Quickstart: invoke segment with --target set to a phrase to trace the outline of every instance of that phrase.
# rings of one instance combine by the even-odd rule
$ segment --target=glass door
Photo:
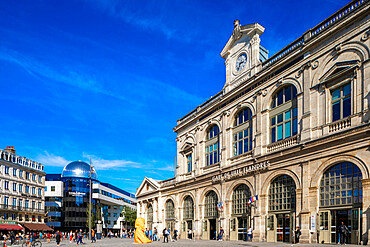
[[[246,241],[247,239],[247,231],[249,226],[248,221],[249,220],[245,217],[238,217],[238,240],[241,240]]]
[[[351,213],[351,227],[350,238],[349,240],[351,244],[358,244],[360,243],[361,233],[361,217],[362,211],[360,208],[350,209]]]
[[[276,237],[276,216],[273,214],[266,216],[267,228],[267,242],[276,242],[275,235]]]
[[[319,224],[320,222],[319,230],[319,243],[329,243],[331,242],[330,231],[330,218],[329,220],[330,215],[330,211],[320,211],[319,214]]]

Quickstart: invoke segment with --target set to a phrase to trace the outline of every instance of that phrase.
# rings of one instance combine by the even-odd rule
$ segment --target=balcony
[[[342,119],[330,124],[329,127],[329,133],[335,132],[349,127],[351,126],[351,119],[349,116],[348,118]]]
[[[295,136],[290,137],[279,141],[271,144],[267,146],[267,150],[268,152],[272,152],[289,147],[294,145],[298,143],[299,135],[295,135]]]
[[[22,212],[28,212],[41,213],[45,213],[45,210],[43,209],[39,209],[27,207],[17,206],[12,205],[0,204],[0,211],[5,211]]]

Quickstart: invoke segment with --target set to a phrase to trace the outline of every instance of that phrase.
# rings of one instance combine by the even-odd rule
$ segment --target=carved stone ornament
[[[257,97],[257,94],[256,94],[252,97],[251,102],[251,103],[255,103],[254,102]]]
[[[258,43],[256,44],[260,43],[260,41],[259,37],[255,35],[250,41],[251,46],[252,45],[256,43]]]
[[[334,49],[335,49],[335,53],[336,51],[337,53],[341,51],[342,47],[342,44],[338,44]]]
[[[264,98],[267,94],[267,89],[263,89],[265,90],[262,90],[262,95]]]
[[[282,83],[281,79],[280,79],[276,82],[276,86],[277,88],[280,87],[280,86]]]
[[[235,20],[234,22],[234,26],[233,35],[236,40],[240,39],[242,35],[241,31],[241,27],[240,22],[239,20]]]
[[[362,34],[361,41],[365,41],[369,38],[370,34],[370,30],[366,31],[363,35]]]
[[[301,75],[303,71],[301,70],[302,69],[298,70],[296,75],[295,76],[296,79],[298,79]]]
[[[319,61],[317,60],[313,62],[311,67],[312,69],[313,70],[317,68],[319,64]]]

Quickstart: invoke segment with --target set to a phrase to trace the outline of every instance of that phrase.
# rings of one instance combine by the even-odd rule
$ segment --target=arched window
[[[184,201],[184,207],[183,216],[184,220],[192,220],[194,217],[194,206],[193,199],[189,196],[187,196]]]
[[[147,220],[147,224],[151,230],[151,227],[153,223],[153,208],[151,204],[148,206],[148,213]]]
[[[166,203],[166,219],[173,219],[175,218],[174,205],[173,201],[172,200],[168,200]]]
[[[363,199],[362,188],[362,174],[358,167],[352,163],[343,162],[338,164],[334,165],[330,168],[324,173],[321,181],[320,190],[320,206],[324,207],[327,206],[335,206],[344,205],[361,204]]]
[[[233,191],[232,200],[232,213],[235,214],[250,214],[249,208],[248,204],[247,204],[251,196],[251,194],[250,190],[247,185],[243,184],[241,185],[240,185]]]
[[[218,214],[217,205],[218,199],[217,195],[214,191],[210,191],[206,196],[205,201],[205,216],[209,218],[217,218]]]
[[[269,192],[269,211],[291,210],[295,210],[296,198],[296,186],[294,181],[290,176],[286,175],[282,175],[274,179],[270,185]]]
[[[295,87],[290,85],[279,90],[273,97],[270,114],[270,121],[271,125],[270,127],[271,139],[271,143],[296,135],[298,133],[297,108],[297,91]]]
[[[238,113],[235,118],[233,133],[234,135],[233,142],[234,152],[234,156],[240,155],[249,151],[252,150],[252,114],[250,109],[249,108],[245,108]]]
[[[206,150],[206,165],[208,166],[219,162],[219,129],[217,125],[213,125],[208,131],[207,133]]]

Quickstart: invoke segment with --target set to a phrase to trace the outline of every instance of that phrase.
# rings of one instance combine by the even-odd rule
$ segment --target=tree
[[[95,217],[93,208],[93,204],[92,206],[92,210],[91,223],[91,228],[94,229],[95,227]],[[89,213],[89,202],[87,205],[87,212],[86,210],[87,215],[87,219],[86,226],[89,227],[89,218],[90,220]]]
[[[137,217],[137,212],[130,207],[125,205],[124,207],[123,205],[123,209],[120,215],[122,217],[124,217],[124,220],[126,224],[125,228],[127,229],[127,224],[133,226]]]

